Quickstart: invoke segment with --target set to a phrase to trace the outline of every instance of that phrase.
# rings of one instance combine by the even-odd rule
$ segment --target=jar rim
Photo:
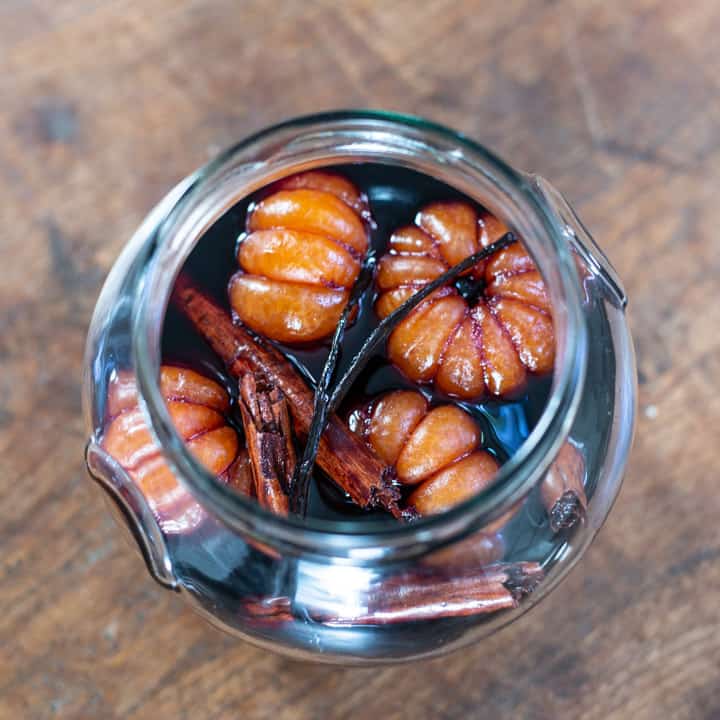
[[[562,223],[536,186],[533,176],[518,172],[489,150],[461,133],[418,117],[374,110],[348,110],[301,116],[259,131],[231,147],[191,175],[169,193],[138,231],[148,238],[148,262],[133,309],[132,355],[137,375],[140,402],[151,429],[168,462],[179,479],[204,506],[232,528],[274,546],[305,553],[364,561],[399,557],[452,541],[484,526],[525,496],[544,474],[569,431],[582,393],[587,359],[587,332],[581,313],[581,284]],[[501,467],[495,482],[488,488],[446,512],[406,524],[385,522],[358,532],[352,523],[276,516],[221,483],[196,460],[175,430],[159,389],[161,327],[175,280],[189,252],[211,224],[243,197],[279,177],[308,168],[371,157],[371,161],[416,168],[418,152],[423,152],[423,162],[434,161],[434,176],[452,175],[450,183],[494,211],[493,203],[472,193],[472,181],[483,183],[523,211],[511,223],[523,222],[534,231],[520,234],[532,253],[540,250],[548,256],[540,267],[551,294],[557,346],[552,390],[538,422],[517,451]],[[222,195],[223,188],[238,187],[242,179],[244,191]],[[326,147],[332,140],[334,152]]]

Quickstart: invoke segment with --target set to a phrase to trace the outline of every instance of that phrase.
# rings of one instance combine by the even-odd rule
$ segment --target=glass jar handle
[[[145,499],[123,469],[101,446],[91,439],[86,449],[86,464],[90,475],[107,495],[113,506],[117,508],[137,545],[151,575],[163,587],[179,590],[179,584],[174,572],[171,558],[161,530]]]
[[[536,175],[529,175],[533,187],[550,206],[562,223],[564,232],[568,240],[591,273],[600,279],[607,299],[620,309],[624,310],[627,304],[627,296],[621,281],[607,257],[595,241],[590,233],[561,192],[542,176]]]

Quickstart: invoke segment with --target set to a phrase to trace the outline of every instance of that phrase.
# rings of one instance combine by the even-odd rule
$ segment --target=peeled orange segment
[[[543,310],[550,311],[550,302],[545,284],[539,272],[535,271],[530,271],[515,275],[500,275],[487,285],[485,292],[486,296],[491,297],[498,296],[518,300]]]
[[[384,319],[416,293],[420,288],[406,287],[401,287],[389,291],[381,295],[376,302],[375,311],[380,319]]]
[[[489,259],[486,270],[486,279],[489,283],[494,278],[499,275],[515,274],[536,271],[537,269],[532,259],[522,245],[516,243],[503,249],[494,255]]]
[[[549,315],[543,312],[516,300],[508,299],[502,299],[492,304],[493,311],[499,322],[503,325],[510,336],[520,358],[524,365],[533,372],[545,373],[551,370],[554,362],[555,346],[552,321]]]
[[[382,294],[376,302],[375,311],[382,320],[412,297],[417,292],[423,288],[421,287],[406,286],[393,289]],[[420,312],[434,301],[440,298],[456,294],[454,288],[440,288],[432,293],[409,313],[408,317]]]
[[[454,333],[466,312],[466,304],[458,295],[451,295],[436,300],[420,307],[397,326],[390,336],[388,343],[388,356],[395,365],[411,379],[415,381],[429,381],[435,376],[450,334]]]
[[[137,406],[138,402],[137,387],[135,379],[132,373],[125,371],[120,371],[111,378],[109,383],[106,407],[106,417],[112,418],[121,412]]]
[[[160,387],[161,393],[166,400],[178,399],[206,406],[224,414],[229,410],[230,400],[227,391],[218,383],[192,370],[173,366],[162,366],[160,377]]]
[[[289,343],[314,341],[329,335],[336,326],[349,295],[348,291],[331,289],[271,280],[258,276],[238,273],[231,280],[229,290],[230,304],[241,320],[253,330],[276,340]]]
[[[430,515],[445,511],[482,491],[492,483],[499,467],[498,463],[488,452],[477,451],[442,469],[424,482],[409,495],[408,502],[422,515]]]
[[[227,470],[236,457],[238,450],[238,440],[236,432],[230,427],[226,425],[200,435],[188,441],[188,447],[202,465],[212,474],[218,475]]]
[[[394,465],[407,438],[427,412],[427,402],[421,394],[413,391],[395,391],[384,396],[376,405],[369,422],[368,441],[381,459],[389,465]]]
[[[483,340],[483,346],[482,353],[486,387],[492,394],[501,395],[514,391],[523,386],[526,380],[526,371],[509,336],[504,331],[485,303],[481,301],[471,312],[474,321],[479,325]]]
[[[360,254],[365,254],[368,242],[365,226],[356,212],[336,196],[326,191],[307,189],[282,190],[271,195],[259,203],[252,211],[248,220],[248,228],[250,232],[279,228],[303,231],[326,236],[347,245]]]
[[[478,220],[478,249],[485,248],[501,239],[509,230],[507,226],[499,219],[487,212],[482,212]],[[484,277],[489,260],[485,259],[476,264],[473,268],[472,275],[479,278]]]
[[[497,241],[503,236],[509,232],[509,228],[505,223],[495,216],[487,212],[482,212],[478,221],[478,234],[479,246],[485,248]]]
[[[390,239],[390,246],[397,254],[414,255],[422,255],[439,259],[439,251],[433,238],[421,229],[415,226],[410,225],[402,228],[394,232]]]
[[[133,480],[137,485],[157,519],[160,526],[165,533],[182,533],[193,529],[200,525],[208,515],[190,493],[180,484],[162,456],[158,455],[143,465],[137,472],[133,473]]]
[[[169,492],[174,492],[175,488],[178,484],[158,447],[155,446],[155,453],[139,466],[132,474],[133,480],[144,490],[147,486],[152,485],[159,488],[160,492],[153,496],[156,501],[159,501],[162,496]]]
[[[307,232],[292,230],[275,229],[252,232],[240,244],[237,261],[246,273],[264,276],[271,280],[286,281],[349,288],[353,285],[359,271],[360,264],[342,245],[327,237]]]
[[[143,412],[137,407],[122,413],[112,420],[104,432],[103,446],[107,451],[124,469],[131,471],[139,466],[149,458],[157,454],[158,450],[148,429]]]
[[[277,187],[282,190],[313,189],[326,192],[335,196],[359,213],[367,211],[367,203],[365,198],[355,186],[354,184],[339,174],[323,171],[315,171],[311,170],[288,177],[278,182]]]
[[[417,214],[415,223],[434,238],[438,245],[441,255],[449,266],[453,266],[478,250],[477,226],[478,218],[476,211],[469,204],[462,202],[441,202],[428,205]]]
[[[181,401],[168,401],[166,404],[172,421],[178,433],[184,440],[188,440],[200,434],[219,428],[225,424],[225,418],[214,410],[205,406]]]
[[[446,266],[440,260],[418,256],[385,255],[378,264],[376,280],[378,288],[382,291],[405,285],[424,285],[433,280],[446,270]]]
[[[480,440],[478,429],[471,417],[459,408],[452,406],[440,406],[430,411],[414,430],[402,449],[396,463],[398,478],[402,483],[415,484],[426,479],[456,459],[473,450]]]
[[[464,321],[448,345],[435,378],[436,388],[449,395],[456,395],[464,397],[479,397],[483,395],[485,386],[484,373],[481,351],[482,340],[480,327],[468,317]]]

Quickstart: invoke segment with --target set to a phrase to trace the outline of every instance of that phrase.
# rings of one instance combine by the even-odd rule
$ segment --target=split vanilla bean
[[[230,374],[240,379],[249,369],[265,378],[280,389],[286,397],[296,433],[301,438],[307,438],[312,421],[314,402],[313,393],[299,373],[285,357],[270,345],[252,336],[245,327],[234,324],[225,310],[192,284],[188,278],[181,274],[176,282],[173,300],[194,326],[224,362]],[[404,517],[398,505],[400,494],[391,482],[392,473],[336,415],[330,414],[317,450],[317,462],[324,472],[362,508],[381,507],[397,518]]]
[[[307,515],[307,504],[310,478],[315,465],[317,453],[321,438],[327,424],[329,413],[329,398],[330,386],[335,377],[336,368],[347,323],[373,278],[375,263],[374,253],[370,252],[366,257],[340,318],[332,339],[330,349],[315,391],[313,415],[307,439],[301,460],[296,469],[292,487],[291,504],[293,511],[303,517]]]
[[[289,415],[285,397],[277,387],[270,385],[264,380],[258,380],[254,374],[246,373],[239,383],[239,403],[255,484],[255,494],[261,506],[277,514],[287,515],[289,507],[289,487],[295,469],[296,459],[291,434]]]

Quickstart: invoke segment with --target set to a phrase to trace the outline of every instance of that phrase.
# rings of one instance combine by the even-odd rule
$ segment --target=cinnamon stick
[[[313,393],[294,366],[273,347],[259,339],[255,339],[242,325],[235,325],[224,310],[181,274],[176,283],[174,299],[184,313],[225,363],[230,373],[240,379],[249,369],[262,375],[281,390],[287,399],[296,434],[303,439],[307,437],[313,415],[314,403]],[[362,508],[382,507],[398,518],[404,516],[398,505],[400,493],[391,483],[391,472],[336,415],[331,414],[318,448],[317,462],[324,472]]]
[[[585,516],[587,508],[587,500],[584,488],[585,462],[580,450],[567,441],[561,448],[557,456],[540,485],[541,498],[548,513],[551,529],[556,532],[572,527]]]
[[[517,607],[522,598],[533,591],[544,575],[538,563],[499,564],[477,569],[468,568],[456,576],[445,573],[419,571],[395,575],[378,582],[367,595],[365,606],[353,614],[345,616],[318,616],[317,619],[332,625],[378,625],[484,614]]]
[[[289,503],[289,484],[295,469],[296,457],[291,435],[287,404],[284,396],[277,387],[266,384],[264,380],[258,381],[253,373],[246,373],[241,379],[239,387],[239,403],[255,484],[255,491],[259,504],[277,514],[287,515]]]
[[[541,567],[537,562],[519,562],[506,564],[500,563],[483,567],[467,567],[444,573],[422,567],[415,571],[392,575],[374,584],[364,599],[363,605],[351,613],[338,615],[309,607],[305,609],[310,618],[323,624],[335,626],[373,626],[485,614],[518,607],[520,601],[534,590],[545,576]],[[266,625],[293,621],[292,600],[284,595],[270,598],[246,600],[243,604],[244,612]]]
[[[510,592],[500,582],[486,582],[480,579],[476,584],[454,582],[450,580],[427,587],[421,585],[397,588],[395,592],[391,593],[381,589],[369,597],[366,611],[352,616],[328,620],[331,625],[380,625],[483,614],[516,607],[517,603]]]

